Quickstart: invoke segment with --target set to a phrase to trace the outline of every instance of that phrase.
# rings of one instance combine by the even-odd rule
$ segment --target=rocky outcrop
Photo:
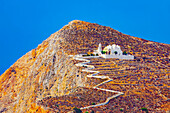
[[[62,48],[62,45],[64,40],[61,38],[56,34],[54,34],[35,49],[29,52],[21,58],[2,75],[0,79],[1,84],[0,89],[1,89],[0,102],[0,110],[4,110],[4,109],[8,112],[15,112],[13,111],[21,112],[25,112],[31,108],[31,105],[36,103],[37,101],[49,96],[60,96],[68,94],[74,89],[77,87],[85,85],[84,84],[84,75],[80,73],[80,69],[79,69],[74,65],[73,58],[68,55]]]

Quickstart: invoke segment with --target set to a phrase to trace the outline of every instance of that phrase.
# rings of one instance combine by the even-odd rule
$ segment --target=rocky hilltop
[[[75,60],[71,55],[84,54],[90,52],[88,51],[97,49],[99,43],[102,43],[103,47],[114,44],[120,45],[122,51],[126,51],[127,53],[135,56],[135,61],[130,61],[115,59],[91,59],[91,65],[94,65],[101,75],[106,75],[113,79],[112,83],[108,82],[105,86],[99,86],[108,89],[112,89],[123,92],[125,94],[112,100],[106,105],[83,110],[85,111],[97,111],[101,112],[104,111],[108,112],[117,111],[139,111],[145,107],[150,111],[159,111],[163,112],[168,111],[170,107],[169,100],[170,96],[168,92],[169,90],[167,81],[168,81],[170,69],[170,45],[161,43],[154,42],[131,36],[122,33],[109,27],[103,26],[97,24],[76,20],[74,20],[52,35],[44,41],[36,48],[27,53],[19,59],[8,69],[0,76],[0,112],[17,112],[21,113],[26,112],[65,112],[72,111],[74,107],[80,108],[90,105],[92,100],[96,102],[91,104],[99,103],[106,100],[112,94],[102,91],[94,90],[92,87],[104,81],[103,80],[97,79],[91,79],[87,78],[88,72],[82,72],[83,67],[79,67],[74,65],[81,61]],[[146,104],[137,105],[141,102]],[[136,103],[134,100],[141,101]],[[100,95],[106,95],[102,98]],[[101,69],[107,68],[105,71]],[[136,84],[135,86],[128,84]],[[91,98],[91,100],[87,100],[87,98]],[[95,98],[100,98],[97,100],[93,99]],[[113,102],[117,102],[116,106]],[[126,85],[121,84],[126,82]],[[133,100],[132,104],[130,100]],[[84,98],[85,100],[81,102]]]

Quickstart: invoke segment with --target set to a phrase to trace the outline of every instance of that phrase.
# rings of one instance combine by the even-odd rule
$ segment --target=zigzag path
[[[84,57],[81,55],[75,55],[73,58],[73,59],[81,61],[82,61],[84,62],[77,63],[76,66],[83,67],[88,67],[82,70],[82,71],[86,72],[90,72],[94,74],[90,74],[86,76],[89,78],[92,78],[90,77],[102,79],[107,79],[107,80],[101,83],[100,83],[93,87],[95,89],[96,89],[108,92],[116,93],[118,93],[112,96],[107,98],[105,102],[94,105],[86,106],[87,107],[82,107],[79,109],[88,109],[88,108],[100,106],[108,104],[110,100],[124,94],[124,93],[117,91],[107,89],[99,88],[97,87],[111,81],[113,81],[113,79],[112,79],[107,76],[97,76],[97,74],[101,73],[98,71],[93,71],[92,69],[96,68],[92,65],[87,65],[87,63],[90,63],[90,60],[87,60],[87,58],[99,58],[99,56],[90,56]]]

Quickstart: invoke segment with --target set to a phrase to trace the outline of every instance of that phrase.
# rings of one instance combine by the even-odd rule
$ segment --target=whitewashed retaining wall
[[[134,58],[134,56],[132,55],[111,55],[101,54],[100,56],[104,58],[115,58],[122,59],[133,60]]]

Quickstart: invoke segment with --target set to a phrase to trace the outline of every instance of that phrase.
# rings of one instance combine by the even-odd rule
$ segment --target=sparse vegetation
[[[93,105],[95,105],[94,101],[92,104]]]
[[[93,109],[90,113],[94,113]]]
[[[95,56],[95,54],[91,54],[91,56]]]
[[[88,67],[83,65],[84,68],[86,68]]]
[[[113,52],[116,54],[118,54],[118,52],[116,51]]]
[[[121,109],[120,107],[120,111],[123,111],[122,107]]]
[[[123,55],[127,55],[127,52],[125,51],[123,51]]]
[[[82,113],[82,112],[79,108],[75,107],[74,109],[73,107],[74,113]]]
[[[106,51],[101,51],[102,54],[106,54]]]
[[[141,110],[147,112],[145,113],[149,113],[148,112],[147,108],[143,107],[142,106]]]
[[[57,107],[59,107],[59,105],[57,104],[54,105]]]

